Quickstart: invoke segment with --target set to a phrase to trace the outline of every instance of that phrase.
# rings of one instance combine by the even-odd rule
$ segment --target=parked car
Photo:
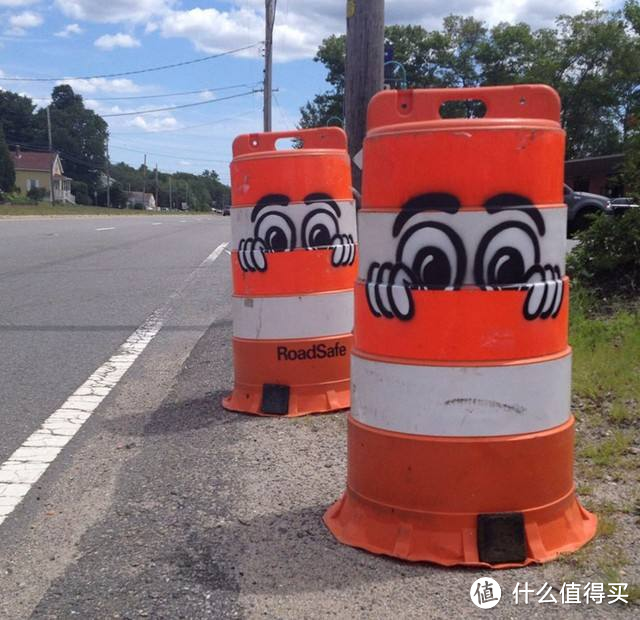
[[[601,213],[607,215],[619,215],[625,212],[630,208],[639,208],[632,198],[617,198],[613,200],[601,195],[584,192],[577,192],[565,184],[564,187],[564,200],[568,208],[567,216],[568,220],[568,232],[571,233],[584,229],[590,224],[590,215]]]
[[[640,206],[637,201],[633,198],[629,197],[621,197],[613,199],[612,198],[611,205],[616,213],[620,213],[625,212],[626,209],[631,208],[640,208]]]

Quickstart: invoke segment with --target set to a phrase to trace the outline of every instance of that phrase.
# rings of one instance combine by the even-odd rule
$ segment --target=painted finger
[[[393,318],[394,314],[391,309],[390,294],[390,274],[394,266],[392,263],[387,262],[381,265],[377,275],[377,281],[374,290],[374,294],[380,313],[386,318]]]
[[[369,308],[373,315],[377,317],[382,316],[375,296],[375,292],[377,277],[380,265],[376,262],[372,262],[369,266],[367,273],[366,286],[366,296]]]
[[[527,283],[523,288],[528,291],[524,302],[523,313],[527,320],[533,320],[539,316],[541,311],[544,306],[547,295],[547,288],[544,281],[544,271],[541,265],[535,265],[527,272]]]
[[[413,317],[415,310],[411,287],[413,283],[413,278],[412,274],[404,264],[396,264],[393,268],[390,275],[389,292],[389,297],[392,313],[399,319],[405,321],[409,320]]]

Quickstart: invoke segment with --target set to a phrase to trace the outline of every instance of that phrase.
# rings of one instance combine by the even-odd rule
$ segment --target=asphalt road
[[[111,354],[223,239],[228,238],[228,223],[219,217],[130,217],[116,218],[0,220],[0,397],[3,431],[0,435],[0,463]]]
[[[591,571],[562,563],[490,574],[503,586],[503,601],[491,611],[475,609],[468,596],[471,583],[486,572],[443,569],[382,558],[337,544],[321,522],[323,512],[345,488],[345,414],[289,419],[251,417],[223,412],[219,401],[232,385],[229,257],[226,253],[202,267],[202,260],[229,237],[228,218],[208,217],[199,221],[162,218],[160,227],[151,219],[0,222],[1,407],[3,460],[159,307],[169,308],[164,326],[21,503],[0,526],[0,618],[169,618],[447,618],[603,618],[631,616],[633,612],[620,606],[513,605],[511,591],[518,581],[540,588],[546,581],[558,591],[563,580],[590,581]]]

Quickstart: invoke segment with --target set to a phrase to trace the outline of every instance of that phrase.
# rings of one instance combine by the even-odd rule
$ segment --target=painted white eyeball
[[[448,225],[434,221],[427,221],[413,225],[401,235],[397,248],[397,262],[406,266],[411,272],[416,286],[428,289],[444,289],[457,288],[461,285],[466,268],[466,254],[463,243],[458,234]]]

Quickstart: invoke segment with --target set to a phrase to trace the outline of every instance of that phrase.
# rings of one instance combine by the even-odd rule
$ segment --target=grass
[[[576,438],[576,473],[578,493],[587,499],[587,507],[598,515],[599,521],[596,539],[578,552],[563,558],[563,562],[575,569],[597,575],[593,580],[608,583],[629,581],[625,568],[630,561],[626,553],[630,536],[637,536],[640,513],[640,476],[637,465],[640,452],[640,306],[637,301],[618,302],[596,299],[579,289],[572,293],[570,339],[573,350],[573,407],[578,423]],[[640,603],[640,585],[628,583],[629,602]]]
[[[156,216],[173,214],[169,212],[149,211],[129,209],[120,209],[82,205],[62,204],[58,204],[50,205],[47,201],[34,204],[0,204],[0,216],[36,216],[40,215],[44,216],[67,215],[125,215],[138,216],[151,215]],[[180,215],[190,215],[197,214],[201,216],[206,213],[201,212],[181,212]]]

